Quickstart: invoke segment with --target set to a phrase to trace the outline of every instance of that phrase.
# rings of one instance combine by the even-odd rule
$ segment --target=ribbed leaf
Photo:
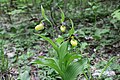
[[[42,58],[45,60],[36,60],[33,62],[31,63],[37,64],[41,64],[47,66],[48,66],[54,69],[62,76],[63,74],[59,67],[57,60],[56,60],[53,58]]]
[[[67,52],[68,46],[68,42],[66,41],[67,42],[63,42],[60,47],[59,50],[60,59],[63,59],[65,56]]]
[[[64,40],[65,39],[61,36],[57,38],[55,39],[57,40],[55,40],[58,45],[60,45]]]
[[[76,59],[80,60],[82,56],[80,55],[71,55],[69,59],[68,58],[67,66],[71,64],[69,63],[71,63]]]
[[[71,63],[75,60],[75,59],[80,60],[82,56],[78,54],[69,54],[71,53],[67,54],[66,55],[63,60],[65,63],[66,69],[70,64]]]
[[[75,62],[69,65],[65,73],[64,80],[76,80],[74,79],[78,76],[76,75],[83,73],[84,67],[85,66],[87,61],[85,60],[87,59],[82,59],[84,60],[81,60],[77,62]]]

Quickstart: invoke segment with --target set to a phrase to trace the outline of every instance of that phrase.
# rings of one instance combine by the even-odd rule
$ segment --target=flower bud
[[[41,30],[45,29],[44,28],[44,25],[41,23],[35,27],[35,29],[36,31]]]
[[[71,44],[71,45],[75,47],[76,45],[77,47],[77,40],[73,39],[72,38],[70,42]]]
[[[65,33],[66,27],[62,25],[60,28],[60,29],[63,33],[64,31]]]

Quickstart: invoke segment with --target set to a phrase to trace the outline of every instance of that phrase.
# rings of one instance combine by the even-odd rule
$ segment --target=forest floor
[[[5,44],[4,45],[4,52],[9,58],[10,62],[9,67],[10,65],[9,73],[7,73],[15,76],[13,77],[20,77],[25,74],[23,72],[23,71],[28,70],[30,74],[25,73],[28,75],[30,75],[31,80],[40,80],[45,77],[49,80],[49,77],[47,76],[52,76],[52,77],[56,76],[52,74],[54,74],[54,70],[51,70],[50,72],[50,69],[45,67],[42,69],[30,64],[30,62],[36,59],[38,57],[36,56],[44,55],[48,55],[48,51],[52,51],[48,48],[51,47],[51,46],[47,44],[47,42],[40,40],[40,38],[35,36],[33,33],[35,32],[34,29],[34,21],[31,21],[34,17],[37,22],[37,19],[39,19],[39,14],[33,14],[32,13],[32,18],[31,17],[31,15],[27,14],[23,14],[13,15],[10,16],[6,14],[2,14],[0,17],[0,28],[1,33],[5,33],[4,40]],[[100,48],[99,51],[95,51],[94,49],[95,49],[94,45],[92,45],[86,49],[88,52],[89,53],[83,55],[87,55],[91,60],[92,58],[91,63],[92,75],[99,75],[99,71],[100,71],[112,56],[116,57],[116,58],[113,64],[107,72],[106,70],[106,77],[108,78],[113,77],[115,76],[114,80],[120,79],[120,41],[117,42],[111,45],[107,45],[103,47]],[[49,71],[49,73],[47,73],[47,71],[48,69]],[[21,73],[21,75],[18,74]],[[82,80],[81,78],[80,80]]]

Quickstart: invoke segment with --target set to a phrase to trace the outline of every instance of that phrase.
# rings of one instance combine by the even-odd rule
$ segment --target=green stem
[[[113,56],[108,62],[104,68],[103,69],[99,77],[99,79],[100,79],[105,70],[106,70],[114,58]]]
[[[88,78],[85,72],[83,70],[84,77],[85,75],[86,80],[88,80]]]
[[[93,78],[92,77],[92,75],[90,69],[90,62],[88,57],[89,64],[88,62],[88,67],[89,77],[90,75],[89,79]]]

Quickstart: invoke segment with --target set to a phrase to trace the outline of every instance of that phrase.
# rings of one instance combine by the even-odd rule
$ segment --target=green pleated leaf
[[[63,75],[63,74],[60,68],[56,59],[52,58],[46,58],[44,57],[42,61],[42,59],[40,60],[36,60],[33,62],[31,63],[36,64],[40,64],[46,66],[48,66],[54,69],[61,75]],[[42,58],[42,57],[41,56],[41,58]]]
[[[80,60],[82,56],[80,55],[78,55],[74,54],[76,55],[71,55],[69,59],[68,58],[67,66],[71,64],[69,63],[72,63],[75,59]]]
[[[63,42],[60,47],[59,50],[60,59],[63,59],[67,53],[68,46],[68,42],[66,41],[67,42]]]
[[[66,68],[67,68],[68,65],[69,67],[70,63],[72,63],[75,59],[80,60],[82,56],[78,54],[69,54],[71,53],[67,54],[66,55],[64,58],[64,60]]]
[[[55,39],[57,40],[55,40],[58,45],[60,45],[64,40],[65,39],[61,36],[57,38]]]
[[[69,65],[65,73],[64,80],[75,80],[75,78],[76,78],[78,74],[82,74],[84,69],[84,67],[87,63],[87,61],[88,60],[84,59],[82,60],[81,60],[77,62],[75,62]]]

